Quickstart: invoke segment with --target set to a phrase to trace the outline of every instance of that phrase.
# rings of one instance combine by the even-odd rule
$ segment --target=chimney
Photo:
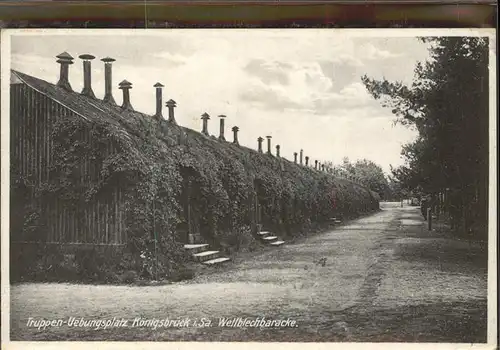
[[[224,115],[219,115],[220,121],[220,131],[219,140],[222,141],[226,141],[224,135],[224,118],[226,118],[226,116]]]
[[[294,152],[294,163],[297,163],[297,152]]]
[[[301,148],[300,153],[300,165],[304,164],[303,163],[303,151]]]
[[[210,116],[205,112],[201,117],[202,121],[203,119],[202,125],[202,129],[201,133],[207,136],[209,136],[208,129],[208,121],[210,118]]]
[[[103,100],[105,102],[112,103],[110,104],[116,105],[116,103],[112,95],[112,64],[115,60],[115,59],[108,57],[101,59],[105,64],[105,94]]]
[[[318,167],[318,160],[315,160],[315,165],[314,167],[317,171]]]
[[[174,110],[175,106],[176,108],[176,102],[173,100],[171,99],[165,103],[168,108],[168,122],[173,123],[171,124],[177,125],[177,123],[175,119]]]
[[[263,138],[259,136],[258,140],[257,138],[258,142],[258,151],[259,153],[263,153],[262,146],[262,141],[264,140]]]
[[[239,145],[238,136],[239,127],[238,126],[234,126],[232,129],[233,133],[233,143],[237,145]]]
[[[272,136],[266,136],[267,140],[267,154],[271,155],[272,154],[271,149],[271,140]]]
[[[88,54],[83,54],[78,57],[83,60],[84,85],[84,86],[81,93],[82,94],[91,98],[96,98],[91,85],[91,60],[95,59],[95,56]]]
[[[156,88],[156,112],[154,116],[159,119],[163,118],[162,113],[162,88],[165,86],[158,82],[153,86]]]
[[[276,157],[280,157],[280,145],[276,145]]]
[[[119,83],[119,89],[122,89],[123,93],[123,102],[121,108],[125,110],[129,110],[133,111],[133,107],[131,106],[130,99],[130,93],[129,91],[132,87],[132,83],[128,82],[127,80],[123,80],[123,81]]]
[[[325,171],[325,165],[323,164],[321,165],[322,171]]]
[[[71,86],[69,82],[69,65],[73,64],[73,57],[69,54],[66,52],[62,53],[55,57],[58,58],[57,63],[60,63],[60,76],[57,85],[58,86],[64,89],[69,91],[73,91]]]
[[[305,165],[308,166],[309,157],[307,155],[305,158]]]

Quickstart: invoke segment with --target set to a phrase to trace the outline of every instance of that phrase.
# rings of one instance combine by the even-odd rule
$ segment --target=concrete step
[[[218,257],[220,252],[218,251],[211,251],[207,250],[199,253],[193,254],[193,256],[196,260],[201,262],[217,258]]]
[[[207,244],[185,244],[184,247],[187,250],[191,253],[193,254],[200,253],[207,250],[207,249],[209,245]]]
[[[261,238],[266,241],[273,241],[277,239],[279,237],[275,236],[268,236]]]
[[[259,234],[258,235],[264,236],[269,234],[272,232],[268,231],[261,231],[257,233]]]
[[[271,241],[270,245],[277,246],[279,246],[285,243],[284,241],[280,240],[272,242]]]
[[[203,264],[211,266],[213,266],[226,262],[230,261],[230,258],[225,257],[221,257],[219,258],[208,260],[203,262]]]

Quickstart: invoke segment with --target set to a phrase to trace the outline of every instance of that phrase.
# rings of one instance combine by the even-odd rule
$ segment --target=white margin
[[[215,349],[219,350],[230,349],[255,349],[256,346],[265,349],[315,349],[319,350],[336,348],[349,349],[381,349],[385,350],[440,349],[460,350],[464,349],[496,349],[498,327],[497,312],[497,187],[496,179],[497,173],[497,88],[496,29],[431,29],[320,29],[250,29],[256,32],[264,32],[267,37],[270,32],[277,37],[286,32],[295,31],[294,35],[333,35],[359,37],[404,37],[427,36],[489,36],[490,52],[489,59],[490,63],[489,76],[490,99],[489,150],[489,226],[488,273],[488,329],[487,344],[441,343],[287,343],[199,342],[92,342],[90,346],[100,349]],[[2,29],[0,38],[1,50],[1,199],[1,326],[2,349],[72,349],[88,349],[89,342],[10,342],[9,332],[10,320],[9,251],[9,188],[10,102],[9,94],[10,80],[10,39],[12,35],[97,35],[101,36],[118,35],[134,36],[139,35],[176,35],[180,32],[191,35],[197,35],[201,29],[20,29]],[[248,29],[202,29],[203,35],[212,36],[223,30],[225,35],[242,31],[248,31]]]

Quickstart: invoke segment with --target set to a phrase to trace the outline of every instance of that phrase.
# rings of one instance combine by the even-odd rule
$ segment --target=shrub
[[[170,272],[170,273],[167,277],[168,280],[174,282],[180,282],[180,281],[193,279],[195,276],[195,271],[189,268],[184,267],[176,270]]]
[[[244,226],[233,231],[229,231],[221,232],[218,237],[218,242],[220,247],[223,252],[227,254],[231,254],[237,251],[253,251],[257,249],[260,245],[253,235],[250,226]]]
[[[138,278],[138,275],[136,271],[130,270],[125,272],[121,275],[121,282],[127,284],[132,284],[136,282]]]

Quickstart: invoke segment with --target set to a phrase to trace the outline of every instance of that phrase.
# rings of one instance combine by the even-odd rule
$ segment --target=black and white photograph
[[[377,346],[426,343],[434,348],[494,349],[497,341],[496,208],[496,30],[330,29],[219,29],[111,30],[13,29],[2,31],[2,323],[3,333],[11,342],[216,342],[299,343]]]

